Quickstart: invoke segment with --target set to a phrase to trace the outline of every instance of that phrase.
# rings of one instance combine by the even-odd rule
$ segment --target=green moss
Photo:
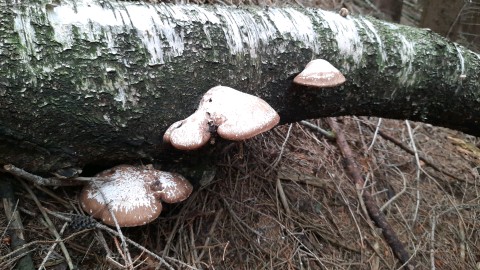
[[[9,55],[0,55],[0,109],[1,124],[23,139],[45,148],[66,149],[74,148],[69,157],[37,154],[35,158],[45,158],[44,164],[61,164],[63,160],[82,163],[98,160],[116,160],[142,157],[156,154],[162,133],[169,125],[194,111],[202,94],[215,85],[222,84],[263,97],[281,113],[283,121],[294,121],[307,118],[345,114],[372,115],[434,121],[444,118],[454,119],[460,125],[470,120],[457,116],[468,111],[478,111],[480,99],[479,86],[480,57],[462,49],[467,77],[460,82],[457,66],[459,62],[457,47],[425,30],[400,27],[393,29],[387,24],[369,18],[381,37],[387,57],[385,61],[375,40],[368,37],[365,29],[359,29],[364,51],[358,64],[352,56],[341,54],[333,31],[318,19],[313,21],[318,44],[305,44],[289,37],[278,36],[267,44],[260,43],[255,49],[256,55],[247,50],[232,54],[228,46],[222,24],[205,24],[181,21],[174,30],[184,33],[185,47],[181,56],[173,56],[162,63],[151,64],[151,55],[135,31],[94,27],[96,39],[93,43],[77,26],[72,26],[72,48],[66,49],[62,43],[54,42],[55,32],[47,23],[41,6],[47,2],[39,0],[40,6],[30,2],[18,6],[31,13],[36,39],[34,55],[22,44],[18,33],[14,33],[12,19],[18,14],[0,9],[0,26],[1,50]],[[307,91],[291,84],[292,77],[313,57],[327,58],[346,74],[347,82],[344,86],[326,91]],[[403,63],[399,35],[415,42],[412,53],[417,57],[409,63]],[[165,37],[160,36],[165,54],[173,52]],[[249,7],[240,12],[252,12],[252,16],[260,23],[256,14],[259,8]],[[112,50],[106,38],[109,33],[114,40],[116,52]],[[119,100],[119,88],[123,88],[126,96],[125,104]],[[133,147],[128,142],[140,137],[145,141]],[[412,79],[407,83],[401,83],[400,74]],[[320,12],[310,10],[304,15],[314,16]],[[413,68],[409,71],[405,68],[407,64]],[[225,7],[207,7],[213,10]],[[318,46],[318,52],[309,46]],[[208,29],[209,37],[203,32]],[[461,91],[455,92],[460,84]],[[141,148],[142,143],[150,146]],[[452,104],[454,99],[459,105]]]

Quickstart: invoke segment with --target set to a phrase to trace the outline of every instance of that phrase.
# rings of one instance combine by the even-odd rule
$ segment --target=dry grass
[[[359,192],[349,181],[344,171],[341,157],[334,143],[323,138],[299,123],[279,127],[268,133],[243,143],[231,144],[228,151],[215,169],[215,176],[211,179],[212,169],[207,172],[192,197],[182,204],[170,207],[161,218],[148,226],[124,229],[122,233],[147,249],[161,256],[175,269],[396,269],[400,267],[378,229],[372,222],[362,207]],[[395,200],[385,208],[384,213],[416,262],[421,269],[475,269],[480,259],[480,218],[479,158],[446,136],[458,138],[473,145],[480,143],[477,139],[455,132],[422,124],[412,124],[412,133],[418,153],[463,181],[453,179],[428,166],[378,135],[370,148],[375,133],[367,126],[376,125],[376,119],[358,118],[342,118],[342,127],[357,156],[357,161],[367,182],[366,188],[374,195],[379,207],[398,194]],[[68,227],[63,233],[63,239],[73,263],[81,269],[108,269],[124,263],[125,248],[121,247],[119,237],[99,229],[78,231]],[[28,192],[21,191],[19,207],[23,220],[27,239],[34,242],[29,247],[38,266],[56,239],[49,230]],[[44,207],[56,213],[76,213],[78,208],[76,199],[77,188],[54,190],[60,198],[54,198],[39,190],[35,192]],[[129,244],[128,249],[138,269],[166,269],[166,265],[160,266],[156,258]],[[412,144],[405,122],[382,120],[381,130],[391,135],[406,145]],[[47,269],[65,265],[65,257],[57,246],[47,262],[52,266]],[[61,229],[65,221],[50,215],[57,230]],[[1,247],[3,257],[11,250],[4,242]],[[7,256],[0,259],[2,265],[13,260]],[[320,119],[314,124],[329,129]],[[106,243],[101,245],[99,233],[103,233]],[[3,232],[9,220],[2,219]]]

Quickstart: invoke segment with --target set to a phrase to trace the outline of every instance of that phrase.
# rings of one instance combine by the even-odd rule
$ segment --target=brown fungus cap
[[[157,171],[154,181],[151,186],[151,190],[153,190],[156,197],[162,201],[168,203],[175,203],[183,201],[189,197],[193,189],[192,185],[182,176],[178,174],[172,173],[167,172]]]
[[[332,87],[340,85],[345,82],[345,78],[342,73],[327,61],[322,59],[315,59],[308,63],[304,70],[294,78],[294,83],[307,86],[318,87]]]
[[[154,183],[162,182],[164,186],[176,186],[167,180],[160,180],[165,173],[154,169],[127,165],[121,165],[102,172],[96,175],[97,177],[108,178],[112,180],[105,182],[101,182],[91,183],[85,186],[80,195],[80,202],[83,209],[89,214],[108,225],[114,226],[115,222],[109,210],[114,214],[119,226],[124,227],[140,226],[149,223],[158,217],[162,210],[162,204],[156,197],[155,191],[151,188]],[[183,186],[190,189],[183,191],[179,188],[172,192],[178,192],[181,197],[185,199],[191,192],[191,185],[184,179]]]
[[[278,124],[280,120],[279,116],[273,108],[266,102],[260,98],[236,90],[229,87],[221,86],[216,86],[205,93],[196,112],[184,120],[176,122],[168,128],[163,138],[165,143],[170,143],[176,148],[184,150],[191,150],[199,148],[207,143],[211,136],[211,132],[217,132],[222,138],[230,140],[244,140],[269,130]]]

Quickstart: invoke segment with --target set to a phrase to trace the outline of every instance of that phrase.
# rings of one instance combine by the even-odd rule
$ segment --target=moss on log
[[[153,159],[165,152],[161,139],[167,126],[193,113],[202,94],[212,87],[220,84],[262,97],[278,111],[283,122],[328,116],[363,115],[416,120],[457,129],[475,135],[480,136],[480,55],[447,40],[430,31],[393,24],[366,17],[349,16],[345,18],[334,13],[316,9],[175,5],[86,0],[67,0],[63,1],[32,0],[0,3],[0,163],[12,163],[33,172],[45,172],[67,167],[131,159]],[[331,89],[313,89],[292,85],[292,78],[313,58],[323,58],[335,65],[348,78],[345,85]]]

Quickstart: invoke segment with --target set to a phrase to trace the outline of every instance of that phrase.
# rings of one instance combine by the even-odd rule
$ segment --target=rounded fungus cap
[[[176,122],[171,125],[170,126],[165,132],[163,137],[163,141],[166,143],[171,143],[171,132],[176,129],[182,126],[182,125],[184,121],[185,120],[181,120]]]
[[[211,133],[216,132],[224,139],[233,140],[244,140],[269,130],[279,123],[280,118],[276,111],[266,102],[258,97],[238,91],[229,87],[223,86],[216,86],[205,93],[196,112],[184,120],[176,122],[168,128],[163,137],[164,142],[172,144],[175,148],[183,150],[191,150],[199,148],[207,143],[211,137]]]
[[[269,130],[279,123],[280,118],[276,111],[266,102],[260,98],[249,94],[244,93],[229,87],[223,86],[216,86],[205,93],[200,103],[199,110],[205,110],[210,117],[210,121],[217,127],[217,132],[222,138],[230,140],[242,140],[247,139]]]
[[[209,140],[211,136],[210,132],[208,130],[208,121],[207,117],[203,111],[197,111],[187,118],[183,120],[176,122],[168,128],[164,135],[163,140],[168,143],[172,144],[175,148],[182,150],[193,150],[197,149],[206,144]]]
[[[128,165],[120,165],[102,172],[95,177],[110,178],[109,182],[91,183],[85,186],[80,195],[80,202],[83,209],[89,214],[108,225],[114,226],[115,223],[110,211],[114,214],[119,226],[124,227],[130,227],[143,225],[152,221],[158,217],[162,210],[162,204],[151,187],[164,172],[153,169]],[[184,192],[179,195],[186,198],[191,193],[191,189],[186,197]],[[184,182],[183,184],[191,187],[187,180],[183,178]]]
[[[323,59],[315,59],[308,63],[304,70],[293,79],[294,83],[307,86],[320,87],[332,87],[337,86],[342,84],[346,81],[345,78],[341,72],[327,61]]]
[[[159,171],[158,170],[155,176],[155,181],[152,183],[151,188],[154,192],[155,196],[159,199],[167,203],[175,203],[183,201],[189,197],[192,192],[193,188],[191,184],[184,177],[179,174]]]
[[[106,224],[113,226],[116,225],[110,213],[109,206],[120,227],[127,227],[143,225],[157,218],[161,212],[162,208],[161,202],[158,201],[148,187],[149,182],[148,171],[137,167],[126,165],[121,165],[97,174],[96,177],[108,178],[112,181],[97,183],[91,183],[85,186],[80,195],[80,202],[83,209],[92,216],[101,220]]]

